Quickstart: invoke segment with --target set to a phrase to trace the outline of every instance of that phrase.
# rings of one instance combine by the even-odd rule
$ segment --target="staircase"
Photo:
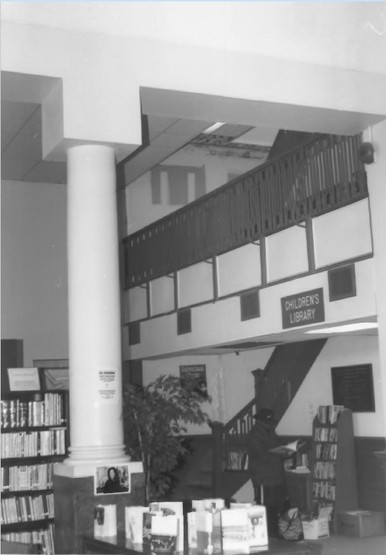
[[[246,453],[246,439],[254,423],[254,415],[263,406],[273,409],[278,420],[280,420],[291,403],[308,372],[317,358],[327,340],[323,339],[312,340],[280,345],[275,348],[265,368],[256,374],[256,390],[257,396],[253,399],[226,424],[212,422],[212,436],[195,436],[191,438],[191,453],[183,466],[174,473],[177,483],[169,499],[186,500],[214,497],[229,498],[248,481]]]
[[[168,496],[168,500],[187,500],[207,498],[212,497],[213,483],[213,440],[211,435],[196,435],[188,438],[189,448],[189,453],[184,464],[173,473],[176,484],[172,491]]]

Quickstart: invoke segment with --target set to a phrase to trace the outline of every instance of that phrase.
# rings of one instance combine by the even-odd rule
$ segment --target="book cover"
[[[225,508],[225,500],[221,498],[205,498],[207,499],[192,500],[192,508],[197,511],[214,510],[219,510]]]
[[[210,555],[213,551],[212,541],[213,521],[213,516],[211,512],[204,510],[200,511],[196,511],[196,520],[197,542],[197,552],[201,554],[206,554]]]
[[[177,549],[177,541],[179,521],[179,517],[175,514],[155,514],[151,520],[151,531],[150,548],[153,553],[174,553]]]
[[[274,454],[286,456],[289,456],[295,453],[305,445],[305,441],[303,440],[296,440],[285,445],[281,445],[270,450],[269,452]]]
[[[149,508],[144,506],[126,506],[125,509],[125,532],[126,538],[130,540],[133,544],[142,544],[143,540],[143,515],[145,512],[149,512]]]
[[[214,514],[214,529],[213,533],[214,537],[214,553],[229,552],[243,554],[249,554],[250,550],[249,535],[249,522],[247,508],[234,508],[232,509],[224,509]]]
[[[117,533],[116,506],[117,505],[96,505],[94,513],[94,533],[95,537],[108,537],[115,536]]]
[[[196,515],[197,515],[196,511],[192,511],[187,513],[187,531],[188,547],[191,548],[197,548],[197,530]]]
[[[247,507],[248,523],[248,527],[249,545],[251,549],[268,545],[268,538],[267,525],[266,510],[265,506],[261,505],[254,505],[248,508]]]
[[[164,515],[176,515],[178,524],[177,546],[176,547],[177,551],[184,551],[184,526],[183,509],[183,505],[182,501],[162,501],[160,502],[155,502],[151,503],[149,508],[151,512],[160,512]]]

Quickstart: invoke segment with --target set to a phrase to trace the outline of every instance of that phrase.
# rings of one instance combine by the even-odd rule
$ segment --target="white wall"
[[[279,424],[277,429],[280,434],[289,435],[311,435],[312,425],[312,420],[319,405],[330,405],[333,401],[332,394],[331,367],[340,366],[347,366],[372,363],[375,400],[375,412],[369,413],[353,413],[354,436],[385,437],[386,433],[386,417],[381,385],[382,378],[378,350],[378,338],[369,336],[357,336],[355,337],[335,337],[328,340],[315,363],[306,377],[304,382]]]
[[[312,223],[315,240],[315,263],[317,268],[323,267],[329,265],[352,258],[361,256],[372,252],[372,243],[369,206],[368,198],[337,210],[332,211],[313,219]]]
[[[66,237],[66,185],[11,182],[4,181],[1,188],[2,211],[2,339],[24,339],[24,366],[31,366],[34,359],[68,358],[67,272]]]

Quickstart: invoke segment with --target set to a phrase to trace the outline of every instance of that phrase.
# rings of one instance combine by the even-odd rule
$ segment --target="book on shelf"
[[[322,405],[318,407],[318,418],[321,424],[336,424],[338,419],[339,415],[344,408],[344,406],[340,405]]]
[[[269,450],[269,452],[274,454],[286,456],[290,456],[297,452],[300,449],[305,446],[306,441],[298,439],[300,440],[297,440],[284,445],[279,446]]]

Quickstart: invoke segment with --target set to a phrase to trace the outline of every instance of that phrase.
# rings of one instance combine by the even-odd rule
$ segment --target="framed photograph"
[[[337,405],[341,405],[349,409],[353,412],[375,412],[375,404],[372,365],[372,363],[331,368],[333,399],[333,403]]]
[[[40,383],[38,370],[36,367],[30,368],[25,368],[8,368],[9,387],[11,392],[16,391],[40,391]]]
[[[47,391],[54,390],[69,390],[69,364],[68,359],[38,359],[34,361],[34,365],[39,369],[41,381],[42,389]]]
[[[199,365],[180,365],[180,376],[182,385],[190,388],[197,393],[206,399],[208,396],[207,384],[206,371],[206,365],[201,364]]]
[[[129,465],[127,464],[115,464],[117,465],[101,466],[96,468],[94,479],[94,494],[99,495],[112,494],[129,493],[131,488],[130,480]]]

